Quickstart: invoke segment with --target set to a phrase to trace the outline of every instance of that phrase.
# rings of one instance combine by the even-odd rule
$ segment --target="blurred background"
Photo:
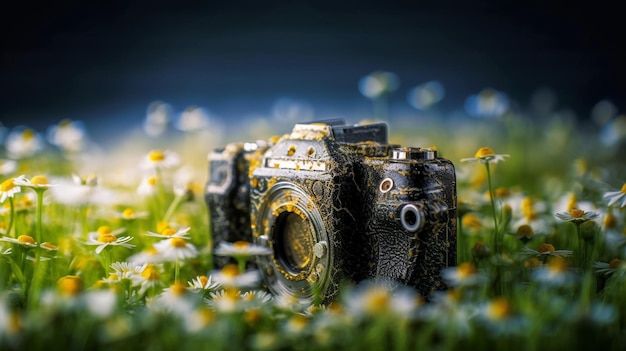
[[[53,2],[43,4],[17,3],[1,12],[2,43],[0,61],[0,121],[7,130],[23,124],[41,131],[64,119],[82,121],[94,140],[105,145],[126,131],[144,127],[147,115],[159,110],[174,120],[193,110],[221,128],[245,128],[247,121],[264,119],[289,130],[293,121],[341,117],[353,122],[368,118],[404,121],[423,122],[425,117],[452,120],[498,115],[511,108],[538,111],[533,118],[546,118],[552,110],[567,111],[569,118],[588,122],[599,105],[608,121],[624,109],[626,68],[620,12],[599,2],[576,5],[563,1],[553,2],[439,1],[406,3],[373,1],[178,1],[172,6],[161,2],[109,1]]]

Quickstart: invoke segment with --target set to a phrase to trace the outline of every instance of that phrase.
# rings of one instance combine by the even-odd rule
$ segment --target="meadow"
[[[81,122],[65,120],[41,132],[25,126],[4,130],[0,166],[0,349],[5,350],[136,350],[244,350],[362,350],[366,349],[421,350],[587,350],[623,350],[626,344],[626,165],[623,161],[626,142],[626,118],[604,101],[591,112],[523,107],[494,110],[493,95],[478,96],[483,107],[476,116],[444,117],[425,112],[390,120],[390,142],[404,145],[434,147],[456,165],[458,197],[458,264],[441,272],[450,289],[422,296],[412,288],[402,287],[392,291],[373,282],[346,283],[337,301],[327,305],[304,305],[288,296],[273,296],[263,290],[258,272],[231,266],[214,269],[213,255],[230,255],[244,262],[260,252],[251,243],[215,248],[211,241],[209,216],[204,199],[208,151],[230,140],[256,140],[273,136],[278,123],[260,119],[244,122],[250,127],[224,137],[223,125],[212,124],[188,109],[176,126],[158,116],[159,105],[151,108],[143,128],[126,132],[105,149],[94,145]],[[283,122],[281,134],[292,127]]]

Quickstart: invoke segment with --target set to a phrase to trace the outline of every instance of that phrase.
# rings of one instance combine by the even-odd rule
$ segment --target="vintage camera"
[[[335,298],[341,283],[371,280],[388,283],[395,282],[415,287],[422,296],[428,297],[432,291],[445,289],[440,273],[445,268],[456,264],[456,179],[453,163],[438,156],[437,150],[417,147],[404,147],[387,143],[387,124],[346,125],[341,120],[296,124],[291,133],[273,142],[234,143],[209,154],[209,179],[206,196],[212,227],[213,242],[245,240],[271,249],[272,255],[257,257],[256,264],[268,289],[275,295],[290,294],[302,300],[330,301]],[[227,262],[217,260],[218,266]]]

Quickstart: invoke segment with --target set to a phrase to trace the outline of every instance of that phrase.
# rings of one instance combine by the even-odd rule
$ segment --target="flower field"
[[[94,146],[81,122],[65,120],[43,132],[24,126],[3,131],[0,168],[0,349],[5,350],[136,350],[242,350],[364,350],[468,350],[479,349],[534,350],[623,350],[626,345],[626,167],[623,157],[626,143],[626,117],[615,115],[576,119],[566,111],[541,112],[512,108],[494,115],[444,119],[425,114],[389,121],[391,142],[406,145],[435,147],[456,165],[458,197],[458,264],[441,272],[450,289],[423,295],[408,286],[390,290],[372,281],[357,283],[346,282],[337,301],[327,305],[304,305],[289,296],[273,296],[262,289],[260,273],[246,269],[246,261],[269,252],[246,241],[215,247],[211,242],[208,212],[204,199],[208,151],[228,141],[254,140],[289,131],[291,124],[276,132],[267,120],[249,121],[250,129],[224,135],[222,127],[184,113],[175,132],[167,133],[166,126],[150,113],[143,130],[130,130],[105,149]],[[240,264],[214,269],[214,255],[233,256]]]

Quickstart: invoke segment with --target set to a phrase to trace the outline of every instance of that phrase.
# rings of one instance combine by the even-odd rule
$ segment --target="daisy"
[[[226,264],[222,269],[211,274],[215,281],[226,287],[242,288],[243,287],[253,287],[257,286],[260,282],[261,278],[259,272],[254,270],[252,271],[240,272],[238,266],[234,264]]]
[[[148,264],[139,265],[135,265],[131,263],[127,262],[114,262],[110,266],[118,276],[122,279],[127,279],[132,280],[136,276],[141,275],[146,268]]]
[[[587,212],[576,208],[573,208],[568,211],[556,213],[555,217],[563,221],[571,222],[576,224],[580,224],[589,220],[593,220],[599,218],[599,213],[591,211]]]
[[[531,277],[535,281],[541,283],[542,285],[556,287],[572,286],[577,280],[578,276],[568,267],[568,263],[564,258],[557,256],[550,259],[547,264],[533,271]]]
[[[384,285],[367,281],[361,284],[355,289],[348,293],[345,303],[346,309],[351,313],[357,316],[367,316],[374,317],[386,314],[390,314],[402,318],[410,318],[421,304],[421,300],[414,289],[403,287],[392,289]]]
[[[164,259],[170,261],[176,261],[195,257],[199,254],[196,248],[193,244],[187,242],[185,238],[181,237],[171,237],[171,238],[160,241],[154,244],[154,248],[161,254],[162,254]]]
[[[164,168],[171,168],[177,166],[180,162],[180,158],[178,154],[172,151],[166,150],[160,150],[156,149],[151,151],[145,156],[143,160],[140,164],[141,168],[147,170],[156,170]]]
[[[456,287],[467,286],[474,286],[479,285],[488,281],[488,277],[483,273],[477,271],[475,266],[473,263],[465,262],[461,262],[458,266],[445,268],[442,272],[441,275],[445,282],[450,286]]]
[[[204,300],[205,303],[210,307],[218,311],[226,313],[230,313],[238,311],[242,309],[243,307],[239,290],[234,288],[228,288],[214,293],[210,293],[210,298]]]
[[[153,247],[150,247],[145,249],[138,253],[132,255],[128,257],[128,261],[134,264],[153,263],[151,264],[163,262],[163,257],[159,254],[158,250]]]
[[[0,184],[0,203],[4,203],[7,198],[14,198],[15,194],[21,192],[21,188],[19,184],[25,177],[23,174],[15,178],[10,178],[6,180]]]
[[[552,244],[547,243],[543,243],[536,249],[538,250],[531,249],[525,246],[522,250],[522,254],[530,256],[542,257],[555,256],[563,257],[572,255],[574,251],[568,250],[556,250]]]
[[[518,239],[524,244],[526,244],[533,239],[533,238],[538,237],[546,236],[548,234],[544,233],[535,233],[533,229],[530,225],[526,224],[521,224],[523,225],[518,226],[516,231],[512,233],[506,233],[514,236]]]
[[[262,255],[266,256],[272,254],[272,250],[267,247],[252,244],[248,242],[244,241],[237,241],[233,243],[222,241],[215,250],[214,254],[218,256],[227,256],[237,258],[248,258],[252,256]]]
[[[149,216],[149,212],[145,211],[141,211],[137,212],[132,208],[125,208],[124,210],[118,213],[116,213],[116,217],[125,220],[131,221],[131,220],[147,218]]]
[[[152,237],[163,238],[165,239],[174,238],[191,239],[187,234],[191,228],[189,227],[185,227],[175,230],[168,226],[157,233],[149,231],[146,235]]]
[[[616,258],[607,263],[603,262],[594,262],[594,268],[596,268],[596,273],[600,273],[608,276],[614,273],[619,270],[626,273],[626,263],[624,260]]]
[[[140,286],[139,293],[141,295],[150,290],[154,291],[163,285],[161,279],[162,267],[151,263],[149,264],[145,264],[142,272],[138,275],[133,275],[131,278],[133,282],[133,286]]]
[[[42,191],[54,186],[54,184],[50,184],[47,177],[42,175],[37,175],[28,180],[24,177],[20,178],[19,177],[15,179],[15,184],[26,187],[30,188],[37,191],[37,190]]]
[[[491,148],[487,147],[481,147],[475,154],[474,158],[465,158],[461,159],[461,162],[466,162],[471,163],[475,162],[486,163],[497,163],[501,161],[505,161],[505,157],[509,157],[509,154],[496,154]]]
[[[168,288],[165,288],[161,294],[155,298],[150,307],[150,308],[171,313],[179,317],[184,318],[193,312],[200,301],[195,294],[190,294],[189,290],[182,284],[177,282]]]
[[[69,296],[75,296],[81,293],[84,289],[84,283],[81,277],[74,275],[66,275],[57,280],[57,286],[59,291],[62,295]]]
[[[527,332],[526,325],[526,321],[523,317],[519,316],[514,313],[511,301],[503,297],[498,297],[485,303],[479,308],[478,317],[479,321],[483,322],[490,333],[497,335],[514,335],[512,334],[525,335]]]
[[[6,237],[0,237],[0,241],[3,241],[12,243],[20,245],[31,248],[36,247],[38,246],[35,240],[32,236],[28,235],[20,235],[16,238]]]
[[[128,236],[117,238],[116,235],[111,232],[99,233],[96,239],[94,236],[89,236],[87,241],[84,243],[87,245],[96,245],[97,247],[95,251],[99,255],[106,247],[111,246],[122,246],[131,249],[135,247],[135,245],[127,243],[133,239],[131,236]]]
[[[72,174],[72,179],[74,183],[75,184],[81,186],[94,186],[98,185],[98,176],[92,173],[89,174],[85,176],[81,176],[75,173]]]
[[[35,130],[22,126],[20,126],[11,131],[7,137],[5,144],[9,157],[13,159],[20,159],[32,156],[34,155],[43,149],[44,145],[42,138]]]
[[[608,206],[611,206],[617,203],[619,203],[619,207],[626,207],[626,183],[624,183],[619,191],[606,192],[603,196],[604,199],[608,200]]]
[[[191,281],[188,280],[189,290],[196,293],[203,291],[211,291],[217,289],[221,284],[212,281],[212,277],[210,276],[198,276]]]
[[[82,150],[85,144],[87,138],[85,129],[81,121],[72,121],[68,119],[63,119],[58,125],[54,125],[49,128],[47,132],[47,138],[50,143],[60,148],[66,152],[78,152]]]
[[[13,160],[4,159],[0,159],[0,175],[4,175],[14,173],[17,168],[17,162]]]
[[[141,195],[148,196],[150,196],[158,193],[158,183],[159,181],[157,177],[157,176],[152,175],[154,176],[147,176],[143,178],[140,184],[137,188],[137,193]]]
[[[184,132],[192,132],[202,130],[208,128],[209,124],[209,117],[205,109],[198,107],[194,106],[190,106],[182,112],[178,119],[174,122],[174,127]]]

